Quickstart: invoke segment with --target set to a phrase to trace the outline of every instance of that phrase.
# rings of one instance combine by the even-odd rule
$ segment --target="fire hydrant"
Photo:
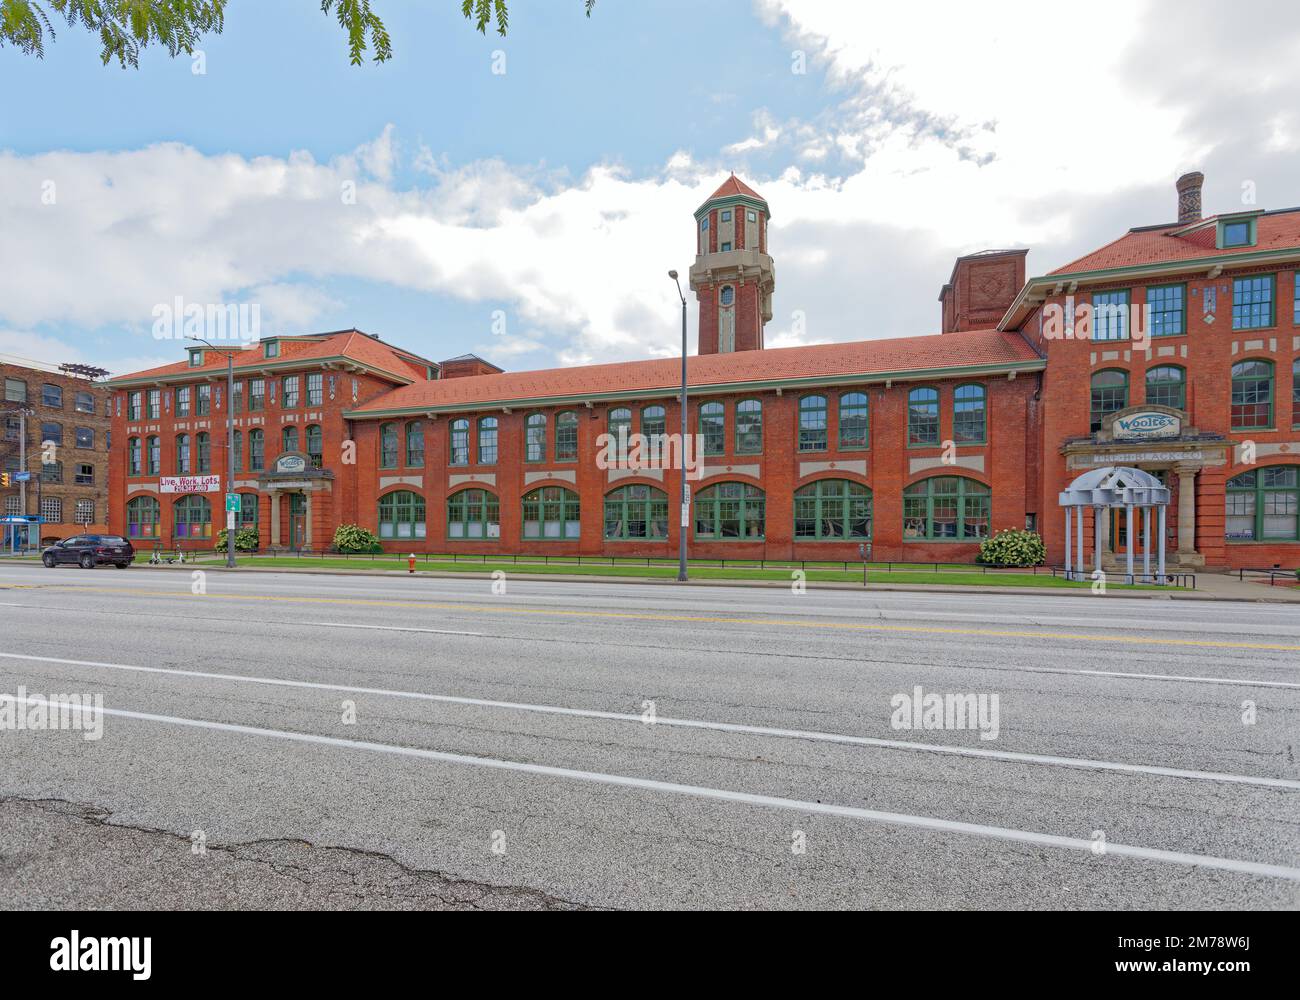
[[[416,555],[413,553],[408,556],[408,573],[412,575],[415,571],[416,561]]]

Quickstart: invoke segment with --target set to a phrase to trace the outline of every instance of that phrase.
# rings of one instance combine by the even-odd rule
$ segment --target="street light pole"
[[[234,400],[233,353],[216,347],[205,340],[191,337],[190,339],[224,355],[227,361],[227,388],[225,402],[227,429],[227,468],[226,493],[233,493],[235,469],[234,462]],[[231,569],[236,568],[235,551],[235,538],[238,527],[238,517],[233,527],[228,523],[231,519],[227,518],[227,545],[226,568]]]
[[[689,510],[686,455],[688,390],[687,373],[687,302],[681,289],[677,270],[670,270],[668,274],[675,284],[681,303],[681,380],[680,403],[680,444],[677,450],[680,458],[680,494],[679,563],[678,582],[687,582],[687,534],[689,530]]]

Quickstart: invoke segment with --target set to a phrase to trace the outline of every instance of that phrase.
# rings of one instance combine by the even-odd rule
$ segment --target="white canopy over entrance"
[[[1134,575],[1135,510],[1141,510],[1144,524],[1143,577],[1151,578],[1151,560],[1152,510],[1158,510],[1158,565],[1155,582],[1162,582],[1166,572],[1165,555],[1166,508],[1170,500],[1170,491],[1154,476],[1137,468],[1114,466],[1089,471],[1076,478],[1059,496],[1059,504],[1066,509],[1065,569],[1067,578],[1082,579],[1084,571],[1084,509],[1093,508],[1093,529],[1095,544],[1094,571],[1102,571],[1102,520],[1112,508],[1126,509],[1126,570],[1131,579]]]

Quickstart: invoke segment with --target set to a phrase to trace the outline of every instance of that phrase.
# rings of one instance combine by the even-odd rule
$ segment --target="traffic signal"
[[[9,472],[0,472],[0,487],[8,488],[11,483]]]

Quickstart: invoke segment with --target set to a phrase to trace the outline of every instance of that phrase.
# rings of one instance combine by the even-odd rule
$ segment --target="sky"
[[[349,66],[344,33],[312,0],[230,0],[223,32],[200,42],[201,58],[146,49],[139,70],[101,65],[93,36],[60,23],[43,60],[0,47],[0,355],[50,362],[82,361],[121,374],[181,359],[184,345],[158,336],[157,308],[175,303],[257,306],[262,336],[359,328],[436,361],[472,351],[511,371],[677,354],[680,307],[667,270],[687,271],[695,254],[693,211],[734,170],[769,201],[776,282],[768,347],[938,333],[938,292],[958,255],[992,247],[1029,247],[1028,273],[1042,274],[1138,226],[1176,219],[1175,178],[1192,168],[1205,172],[1205,212],[1300,206],[1300,7],[1292,0],[1093,2],[1085,8],[1040,2],[893,4],[825,0],[600,0],[588,19],[579,0],[512,0],[509,36],[480,35],[460,16],[458,0],[371,0],[394,38],[391,62]]]

